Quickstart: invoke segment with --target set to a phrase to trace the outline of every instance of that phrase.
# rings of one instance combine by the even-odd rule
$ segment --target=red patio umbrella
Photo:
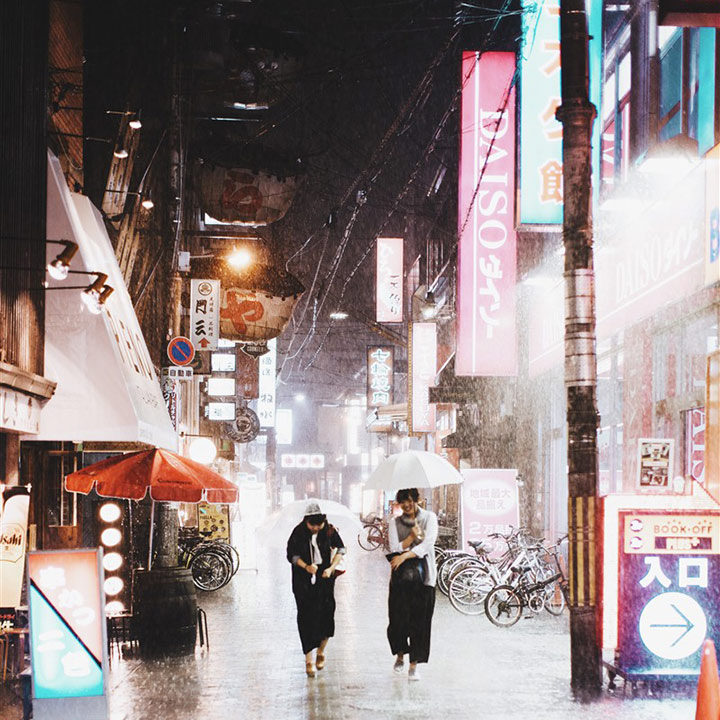
[[[68,491],[88,494],[94,487],[99,496],[141,500],[149,489],[151,498],[156,501],[197,503],[205,499],[208,503],[235,503],[238,499],[238,488],[220,475],[199,463],[167,450],[157,448],[149,450],[115,456],[93,464],[67,476],[64,484]]]

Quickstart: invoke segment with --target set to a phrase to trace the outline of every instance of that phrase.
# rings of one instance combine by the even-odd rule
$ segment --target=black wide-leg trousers
[[[389,619],[387,635],[393,655],[409,654],[410,663],[427,663],[429,658],[432,620],[435,602],[435,587],[421,584],[391,582],[388,601]]]
[[[334,578],[326,579],[319,577],[314,585],[309,583],[299,592],[295,593],[297,609],[297,621],[300,638],[304,655],[318,647],[325,638],[333,637],[335,629],[334,616],[336,606],[334,596]]]

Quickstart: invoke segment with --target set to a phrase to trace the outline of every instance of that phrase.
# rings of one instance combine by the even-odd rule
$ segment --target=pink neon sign
[[[462,66],[461,150],[459,192],[459,223],[458,300],[456,374],[468,376],[512,376],[517,374],[515,295],[516,265],[516,235],[514,226],[515,150],[515,89],[512,83],[515,70],[515,54],[508,52],[464,52]]]
[[[376,318],[377,322],[403,322],[403,238],[388,238],[378,237],[377,241]]]
[[[437,368],[437,346],[436,327],[435,323],[412,323],[410,341],[411,365],[410,370],[411,390],[410,394],[411,402],[411,433],[435,431],[435,406],[429,402],[429,387],[434,385]]]

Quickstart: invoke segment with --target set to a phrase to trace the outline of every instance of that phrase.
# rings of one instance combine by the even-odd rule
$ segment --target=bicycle
[[[216,590],[226,585],[239,569],[239,555],[234,547],[225,541],[217,539],[204,538],[197,535],[189,535],[178,539],[179,563],[191,570],[194,584],[200,589],[206,591]]]
[[[363,528],[358,534],[358,542],[361,548],[367,551],[373,551],[381,547],[389,549],[388,527],[387,523],[384,519],[376,517],[372,517],[363,521]]]
[[[494,624],[500,627],[511,627],[521,618],[523,607],[538,615],[545,607],[553,614],[559,615],[568,601],[568,582],[559,560],[558,549],[563,537],[551,548],[543,548],[555,558],[557,571],[540,580],[531,580],[528,567],[520,568],[520,572],[515,583],[497,585],[485,596],[484,607],[486,616]],[[548,599],[556,596],[556,588],[559,587],[562,600],[556,607]]]

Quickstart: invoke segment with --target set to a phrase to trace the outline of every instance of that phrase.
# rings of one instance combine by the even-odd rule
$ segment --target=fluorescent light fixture
[[[348,318],[348,313],[347,313],[343,311],[335,311],[331,313],[330,314],[330,318],[334,320],[343,320]]]

